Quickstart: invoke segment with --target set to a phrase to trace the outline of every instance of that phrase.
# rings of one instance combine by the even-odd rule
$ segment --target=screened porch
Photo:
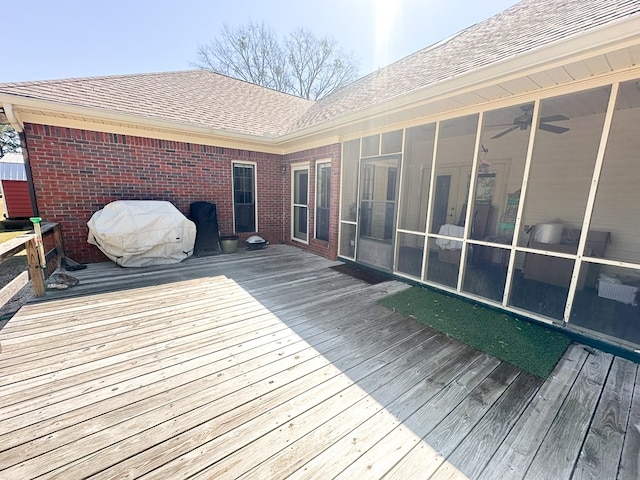
[[[640,344],[640,311],[636,300],[640,279],[640,194],[637,171],[640,142],[636,127],[640,122],[640,80],[634,79],[551,96],[535,97],[517,104],[488,109],[344,142],[343,158],[339,255],[344,258],[549,323],[553,323],[626,348],[637,349]]]

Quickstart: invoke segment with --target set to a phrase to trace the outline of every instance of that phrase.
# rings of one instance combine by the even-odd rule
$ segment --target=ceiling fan
[[[490,125],[493,126],[507,126],[511,127],[490,138],[493,139],[499,138],[517,129],[526,130],[532,123],[532,116],[533,105],[527,104],[520,107],[523,111],[523,115],[516,116],[511,124],[506,124]],[[561,134],[571,130],[568,128],[550,124],[546,122],[550,122],[569,120],[569,117],[562,115],[553,115],[540,118],[539,127],[542,130],[548,131],[552,133]]]

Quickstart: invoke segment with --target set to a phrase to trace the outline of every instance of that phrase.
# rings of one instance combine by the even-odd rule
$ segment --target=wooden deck
[[[57,478],[236,478],[259,479],[293,478],[398,479],[639,479],[640,389],[636,389],[638,364],[573,344],[546,383],[375,304],[378,298],[407,286],[394,281],[371,285],[327,268],[335,263],[287,246],[271,245],[265,250],[189,260],[172,267],[123,270],[111,264],[95,265],[75,274],[82,284],[23,307],[0,333],[0,399],[0,479]]]

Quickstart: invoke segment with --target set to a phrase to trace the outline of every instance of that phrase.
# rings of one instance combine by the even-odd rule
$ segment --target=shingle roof
[[[524,0],[496,15],[461,32],[448,40],[421,50],[334,92],[311,107],[294,126],[295,129],[317,124],[342,114],[372,106],[408,92],[432,85],[481,68],[496,62],[511,58],[563,39],[585,32],[616,20],[640,13],[640,0]]]
[[[322,123],[348,113],[363,110],[404,94],[434,85],[504,60],[510,59],[569,37],[578,35],[614,21],[640,13],[640,0],[524,0],[505,11],[467,29],[449,39],[419,51],[344,87],[315,103],[204,70],[150,74],[101,77],[49,81],[0,84],[0,92],[155,119],[176,121],[191,125],[261,136],[265,134],[277,136]]]
[[[202,70],[85,78],[0,84],[0,92],[57,102],[64,104],[124,113],[154,119],[178,121],[187,124],[261,136],[265,134],[278,135],[286,132],[291,122],[302,114],[313,102],[208,71]]]

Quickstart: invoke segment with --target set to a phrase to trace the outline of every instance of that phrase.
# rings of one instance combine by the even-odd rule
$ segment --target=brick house
[[[168,199],[185,213],[193,200],[216,202],[222,234],[261,235],[273,243],[289,243],[327,257],[347,260],[626,348],[640,349],[640,334],[633,326],[640,318],[636,297],[640,279],[640,176],[635,152],[640,151],[640,0],[525,0],[499,14],[365,77],[314,103],[206,71],[193,71],[0,84],[0,101],[7,120],[23,133],[40,216],[62,224],[69,256],[81,261],[97,261],[105,258],[86,242],[86,222],[94,211],[116,199]]]

